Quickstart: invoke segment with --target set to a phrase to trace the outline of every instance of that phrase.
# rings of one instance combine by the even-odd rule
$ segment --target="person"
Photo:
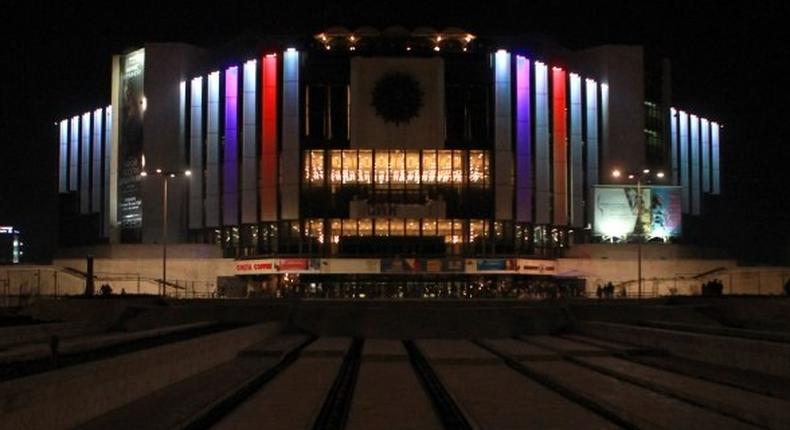
[[[790,296],[790,278],[788,278],[784,285],[784,291],[785,295]]]
[[[101,295],[104,296],[108,296],[112,294],[112,289],[109,284],[103,284],[100,289]]]
[[[599,300],[602,298],[602,292],[603,294],[602,288],[603,287],[599,284],[598,283],[596,290],[596,295]]]

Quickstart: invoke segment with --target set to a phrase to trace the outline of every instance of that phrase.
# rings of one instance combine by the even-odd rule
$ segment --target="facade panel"
[[[567,203],[568,189],[567,180],[568,174],[567,155],[568,151],[567,132],[566,72],[562,68],[552,67],[552,74],[553,150],[553,224],[558,225],[568,224],[568,207]]]
[[[678,122],[678,111],[674,108],[670,108],[670,147],[671,173],[672,185],[678,185],[680,180],[679,173],[679,161]]]
[[[591,79],[586,79],[585,99],[586,115],[585,139],[586,147],[586,201],[587,213],[586,224],[592,224],[594,217],[594,207],[593,203],[594,195],[594,186],[599,184],[599,125],[598,86],[597,82]]]
[[[258,118],[256,98],[257,90],[257,60],[250,60],[245,63],[243,70],[242,131],[241,135],[242,157],[241,190],[241,223],[246,224],[256,223],[258,219],[257,201],[258,202],[256,167],[257,161],[256,131]]]
[[[720,175],[721,171],[720,166],[720,125],[715,122],[711,122],[711,143],[712,157],[711,161],[712,171],[712,193],[716,195],[721,194],[721,182]]]
[[[102,195],[101,191],[102,183],[102,139],[103,135],[102,131],[103,115],[102,109],[98,109],[93,112],[93,140],[91,196],[90,211],[96,213],[101,212],[102,208]]]
[[[690,172],[688,119],[688,114],[683,111],[679,111],[679,150],[680,154],[679,158],[680,162],[680,175],[682,190],[682,207],[683,213],[688,213],[690,210]]]
[[[190,169],[192,173],[192,177],[189,183],[189,229],[198,229],[203,228],[203,182],[204,176],[203,153],[203,124],[202,120],[203,114],[203,77],[195,77],[190,84]]]
[[[707,193],[711,193],[711,184],[710,177],[711,179],[710,153],[711,155],[710,146],[710,124],[708,120],[704,118],[701,118],[700,123],[700,135],[701,133],[700,141],[701,151],[702,173],[702,192]]]
[[[569,98],[570,104],[570,182],[571,200],[570,223],[575,227],[583,227],[584,223],[583,194],[584,179],[583,164],[582,123],[581,80],[579,75],[571,73],[570,78]]]
[[[501,49],[494,56],[495,126],[495,158],[494,162],[495,170],[494,178],[495,188],[495,219],[512,219],[513,215],[512,205],[513,199],[513,161],[511,119],[512,104],[511,95],[511,54]]]
[[[692,201],[691,211],[693,215],[701,215],[701,210],[700,157],[700,140],[699,138],[700,126],[699,118],[695,115],[690,115],[690,141],[691,163],[691,177],[690,181]]]
[[[535,68],[535,181],[536,185],[535,206],[535,223],[540,224],[547,224],[551,223],[550,214],[551,201],[550,182],[550,162],[549,121],[548,68],[546,64],[535,61]]]
[[[59,150],[58,189],[59,193],[64,193],[68,192],[68,170],[69,166],[68,153],[68,120],[62,120],[59,124]]]
[[[111,180],[112,162],[113,158],[112,153],[112,135],[113,125],[112,106],[106,106],[104,114],[104,148],[103,153],[104,157],[103,174],[103,210],[102,237],[106,238],[110,238],[110,228],[115,226],[116,221],[113,217],[115,211],[111,209],[111,204],[115,195],[111,187]]]
[[[207,96],[206,146],[206,154],[205,217],[206,227],[220,227],[220,170],[219,125],[220,93],[220,72],[214,72],[208,75]]]
[[[239,179],[238,166],[238,66],[233,66],[225,70],[224,140],[223,163],[223,191],[222,195],[223,225],[232,226],[238,225],[238,183]]]
[[[299,218],[299,178],[300,168],[299,143],[300,139],[299,116],[299,81],[300,53],[293,48],[289,48],[284,54],[283,65],[282,123],[281,183],[281,220],[294,220]]]
[[[530,60],[522,56],[516,56],[516,199],[516,221],[525,222],[531,222],[533,218],[532,202],[533,198],[532,133],[531,103]]]
[[[91,113],[86,113],[82,115],[81,130],[80,171],[80,183],[79,187],[80,205],[80,214],[86,214],[90,213],[90,198],[91,190],[90,186],[91,166]]]
[[[278,63],[276,54],[269,54],[262,59],[261,94],[261,119],[262,123],[261,152],[259,171],[260,179],[259,194],[261,216],[261,221],[277,221],[278,170]]]
[[[69,149],[69,178],[68,191],[78,191],[79,157],[79,122],[80,124],[79,116],[75,116],[71,118],[69,132],[70,136]]]

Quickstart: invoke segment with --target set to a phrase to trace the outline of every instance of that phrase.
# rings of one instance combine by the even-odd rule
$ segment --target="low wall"
[[[3,428],[16,429],[52,429],[71,428],[92,418],[169,385],[234,358],[241,350],[278,334],[282,328],[281,323],[266,323],[235,329],[107,359],[0,383],[0,414]]]
[[[88,322],[69,322],[67,323],[53,323],[37,324],[0,328],[0,348],[6,347],[10,345],[25,343],[31,343],[48,341],[53,334],[63,338],[92,333],[102,332],[102,328]]]
[[[712,335],[601,322],[585,321],[577,325],[578,331],[584,334],[646,347],[662,349],[680,357],[784,377],[790,377],[790,344]]]

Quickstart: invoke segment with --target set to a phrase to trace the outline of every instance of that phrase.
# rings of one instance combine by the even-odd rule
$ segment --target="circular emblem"
[[[372,100],[371,105],[375,108],[376,114],[386,122],[390,122],[396,125],[407,123],[412,119],[417,117],[422,106],[424,93],[418,81],[411,75],[398,72],[394,72],[382,76],[376,83],[372,91]]]

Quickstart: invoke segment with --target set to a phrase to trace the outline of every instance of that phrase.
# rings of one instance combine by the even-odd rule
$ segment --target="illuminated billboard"
[[[144,66],[145,56],[144,48],[125,55],[121,57],[120,96],[120,125],[118,198],[119,216],[122,232],[122,242],[138,242],[141,236],[142,220],[142,202],[139,175],[143,168],[143,118],[146,105],[143,89]]]
[[[641,217],[639,217],[639,204],[636,185],[618,186],[596,186],[594,196],[594,234],[606,238],[622,238],[639,233],[638,223],[640,223],[646,240],[658,238],[664,240],[681,235],[681,188],[673,186],[641,186],[641,201],[642,206]]]

